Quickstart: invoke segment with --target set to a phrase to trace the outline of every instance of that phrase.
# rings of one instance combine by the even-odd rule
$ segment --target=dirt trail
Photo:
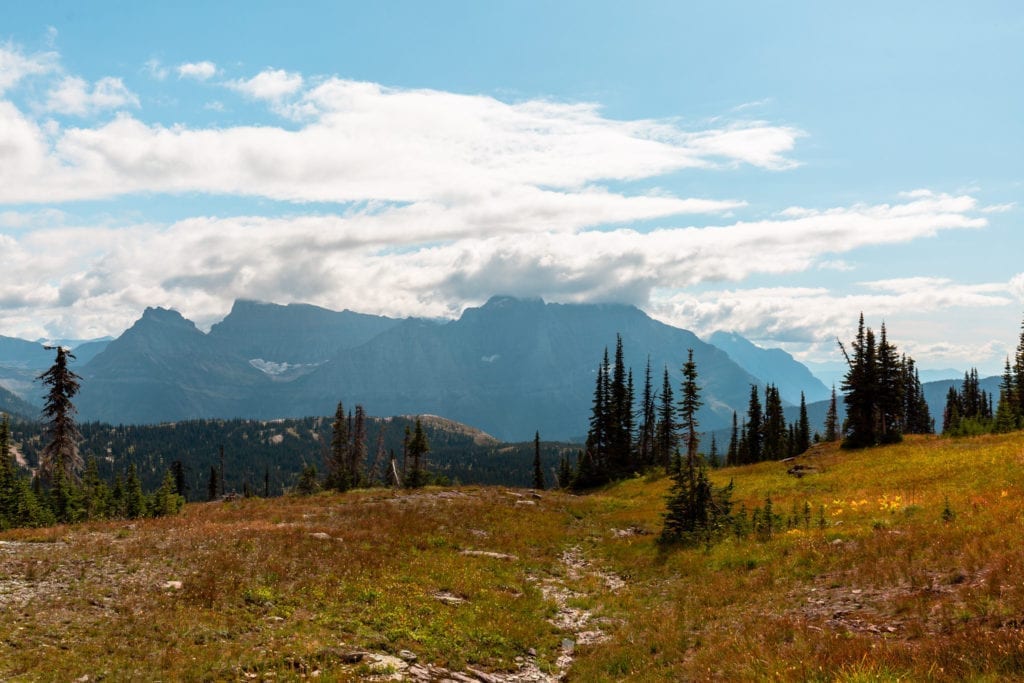
[[[625,587],[627,583],[616,574],[596,568],[577,545],[564,551],[560,557],[558,570],[553,576],[542,578],[531,576],[527,580],[537,583],[545,599],[553,603],[558,610],[550,622],[564,634],[554,672],[546,672],[541,669],[533,650],[523,656],[516,658],[517,670],[510,672],[485,672],[469,667],[460,672],[428,664],[418,664],[414,653],[403,652],[396,656],[377,653],[361,652],[353,653],[351,657],[361,666],[381,673],[368,676],[367,680],[413,681],[417,682],[438,681],[497,683],[552,683],[564,680],[574,659],[576,646],[597,644],[606,641],[608,637],[601,627],[602,621],[594,616],[591,610],[572,606],[570,602],[599,597],[601,593],[587,590],[586,586],[595,577],[608,592],[615,592]]]

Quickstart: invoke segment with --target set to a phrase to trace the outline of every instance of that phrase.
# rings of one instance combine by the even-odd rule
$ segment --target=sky
[[[703,336],[724,329],[808,361],[839,362],[835,338],[852,339],[860,312],[923,367],[998,372],[1020,337],[1024,298],[1024,6],[1017,2],[514,2],[248,2],[39,2],[7,7],[0,19],[0,334],[32,339],[116,337],[150,306],[174,308],[206,330],[240,298],[388,315],[451,318],[499,293],[562,302],[624,302]]]

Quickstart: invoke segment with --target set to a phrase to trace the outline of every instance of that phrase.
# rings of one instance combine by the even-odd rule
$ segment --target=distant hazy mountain
[[[148,307],[139,321],[109,345],[80,371],[84,378],[78,400],[79,411],[84,419],[104,420],[113,423],[146,423],[204,417],[239,417],[248,415],[264,396],[271,379],[248,363],[244,357],[220,345],[175,311]]]
[[[31,405],[12,392],[0,386],[0,413],[6,413],[11,417],[32,420],[37,419],[39,415],[39,409]]]
[[[331,414],[340,399],[349,407],[361,402],[371,414],[433,413],[469,424],[507,440],[529,439],[537,429],[545,439],[577,438],[586,433],[598,363],[606,347],[613,353],[617,333],[621,333],[638,397],[643,387],[643,370],[649,353],[656,387],[660,389],[662,368],[669,367],[674,389],[688,348],[693,348],[704,387],[705,406],[700,417],[709,428],[728,424],[733,410],[745,408],[750,384],[759,381],[720,351],[689,332],[654,321],[635,307],[619,305],[562,305],[497,296],[480,308],[468,309],[459,320],[442,323],[417,319],[400,321],[348,312],[338,313],[310,306],[280,306],[239,301],[226,319],[204,334],[175,311],[148,308],[140,320],[83,368],[84,382],[77,406],[83,418],[120,423],[148,423],[203,417],[242,417],[265,418]]]
[[[340,351],[361,345],[384,331],[397,325],[400,321],[385,317],[355,313],[350,311],[337,312],[310,305],[300,304],[278,305],[239,299],[225,319],[211,327],[209,337],[250,360],[259,359],[269,364],[308,365],[327,361]]]
[[[323,414],[337,398],[362,402],[372,414],[434,412],[480,428],[505,440],[526,439],[537,429],[545,439],[579,438],[586,433],[598,365],[606,347],[613,354],[617,332],[622,334],[626,364],[633,369],[637,395],[642,391],[644,366],[649,353],[656,387],[660,388],[663,368],[669,367],[673,387],[678,390],[679,372],[689,348],[693,348],[704,390],[705,406],[699,418],[709,426],[728,422],[733,409],[746,403],[750,384],[758,381],[721,351],[697,338],[693,333],[659,323],[633,306],[546,304],[542,301],[495,297],[481,307],[466,310],[460,319],[443,325],[411,319],[383,333],[369,343],[337,355],[332,361],[289,386],[290,405],[299,407],[299,413]]]
[[[42,390],[35,378],[53,364],[55,357],[55,351],[46,349],[42,341],[32,341],[0,336],[0,386],[10,391],[30,404],[38,404],[41,400]],[[72,363],[72,368],[77,372],[109,343],[108,339],[74,342],[73,351],[76,358]],[[66,346],[73,346],[71,342],[64,340],[56,340],[45,345],[59,344]],[[33,407],[32,414],[38,413],[38,408]]]
[[[780,349],[763,349],[736,333],[718,331],[709,337],[708,342],[726,352],[736,363],[766,384],[774,384],[779,390],[782,400],[799,406],[801,391],[808,403],[827,399],[830,395],[830,390],[804,365],[797,361],[788,353]]]

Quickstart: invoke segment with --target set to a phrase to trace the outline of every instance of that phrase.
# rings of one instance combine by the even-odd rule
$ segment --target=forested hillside
[[[305,418],[269,421],[240,420],[197,420],[149,426],[112,425],[93,422],[80,424],[83,439],[79,449],[85,459],[96,458],[100,475],[109,481],[135,463],[144,490],[156,489],[175,460],[184,464],[189,501],[206,500],[211,466],[220,469],[220,445],[224,454],[224,492],[232,492],[277,495],[294,486],[304,465],[314,465],[321,474],[325,471],[324,457],[331,438],[331,421],[327,418]],[[448,420],[427,416],[422,419],[430,444],[427,465],[429,472],[453,482],[529,486],[532,479],[533,443],[504,444],[481,432]],[[400,468],[405,427],[413,428],[413,415],[388,418],[368,418],[368,471],[376,461],[381,468],[394,451]],[[35,466],[44,439],[40,424],[19,421],[12,424],[12,439],[30,466]],[[545,471],[550,482],[562,455],[576,455],[571,445],[543,442],[541,452]]]

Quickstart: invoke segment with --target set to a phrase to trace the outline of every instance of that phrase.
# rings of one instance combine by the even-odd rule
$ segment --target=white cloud
[[[149,76],[155,80],[162,81],[166,79],[171,70],[158,59],[152,58],[145,63],[143,69]]]
[[[989,334],[998,336],[1004,327],[1012,333],[1013,323],[1004,317],[1017,314],[1012,296],[1018,277],[1012,281],[966,284],[947,279],[918,277],[863,283],[863,292],[837,293],[824,288],[777,287],[706,291],[696,294],[681,292],[655,293],[649,306],[653,314],[666,322],[691,329],[705,336],[716,330],[734,331],[769,345],[802,350],[805,360],[838,360],[836,339],[850,340],[860,311],[870,318],[868,324],[878,330],[878,321],[887,321],[890,338],[925,367],[959,366],[996,368],[1007,351],[1007,339],[981,342],[976,338]]]
[[[1019,301],[1024,302],[1024,273],[1020,273],[1013,277],[1010,282],[1010,290]]]
[[[280,69],[268,69],[247,80],[238,80],[227,82],[229,87],[255,99],[275,101],[296,93],[302,88],[304,80],[301,74]]]
[[[58,61],[58,55],[53,52],[39,53],[31,55],[26,55],[19,49],[11,43],[0,44],[0,96],[27,77],[41,75],[53,72],[57,69]]]
[[[4,124],[22,134],[10,141],[34,165],[1,169],[10,182],[0,187],[0,201],[23,202],[97,198],[142,192],[197,192],[259,196],[292,201],[435,201],[447,205],[504,192],[547,187],[571,191],[605,181],[649,178],[679,169],[745,163],[784,166],[779,160],[800,134],[787,128],[748,128],[749,144],[736,145],[732,129],[685,132],[663,121],[618,121],[602,117],[595,106],[529,101],[510,105],[492,98],[431,91],[409,91],[334,79],[314,88],[295,104],[315,108],[318,119],[294,131],[271,126],[204,129],[148,125],[126,114],[100,127],[69,128],[50,142],[39,130],[40,125],[12,107],[3,112]],[[83,80],[68,77],[52,100],[57,110],[79,113],[100,105],[138,104],[133,95],[115,87],[89,89]]]
[[[106,77],[100,79],[90,88],[88,82],[77,76],[65,76],[57,86],[50,90],[45,107],[47,111],[70,115],[85,116],[104,110],[128,107],[140,107],[138,97],[128,89],[120,78]]]
[[[844,260],[840,259],[829,259],[818,262],[818,270],[831,270],[841,272],[849,272],[855,270],[855,266]]]
[[[843,298],[819,289],[723,290],[700,294],[680,293],[681,287],[760,274],[796,272],[816,262],[821,255],[886,240],[906,239],[973,224],[966,199],[937,195],[895,205],[840,207],[794,219],[699,228],[594,231],[589,226],[614,222],[618,216],[643,216],[679,211],[684,200],[668,197],[630,197],[594,190],[563,194],[537,189],[452,204],[429,202],[376,206],[329,216],[193,218],[170,225],[115,228],[65,226],[31,232],[2,244],[6,268],[0,275],[0,291],[10,291],[4,316],[10,326],[39,315],[50,321],[79,320],[78,336],[119,332],[147,305],[174,306],[202,324],[216,321],[237,297],[306,302],[397,315],[450,316],[496,292],[539,296],[558,301],[622,301],[650,307],[662,317],[700,332],[730,328],[759,339],[812,339],[846,328],[858,308],[883,316],[887,311],[996,306],[1010,301],[1007,285],[960,285],[944,280],[920,278],[867,283],[864,294]],[[20,291],[22,282],[50,282],[38,291]]]
[[[986,206],[980,209],[982,213],[1006,213],[1015,210],[1017,206],[1017,202],[1010,202],[1008,203],[1004,203]]]
[[[217,74],[217,67],[213,62],[207,61],[190,63],[182,63],[176,68],[179,78],[191,78],[199,80],[208,80]]]

